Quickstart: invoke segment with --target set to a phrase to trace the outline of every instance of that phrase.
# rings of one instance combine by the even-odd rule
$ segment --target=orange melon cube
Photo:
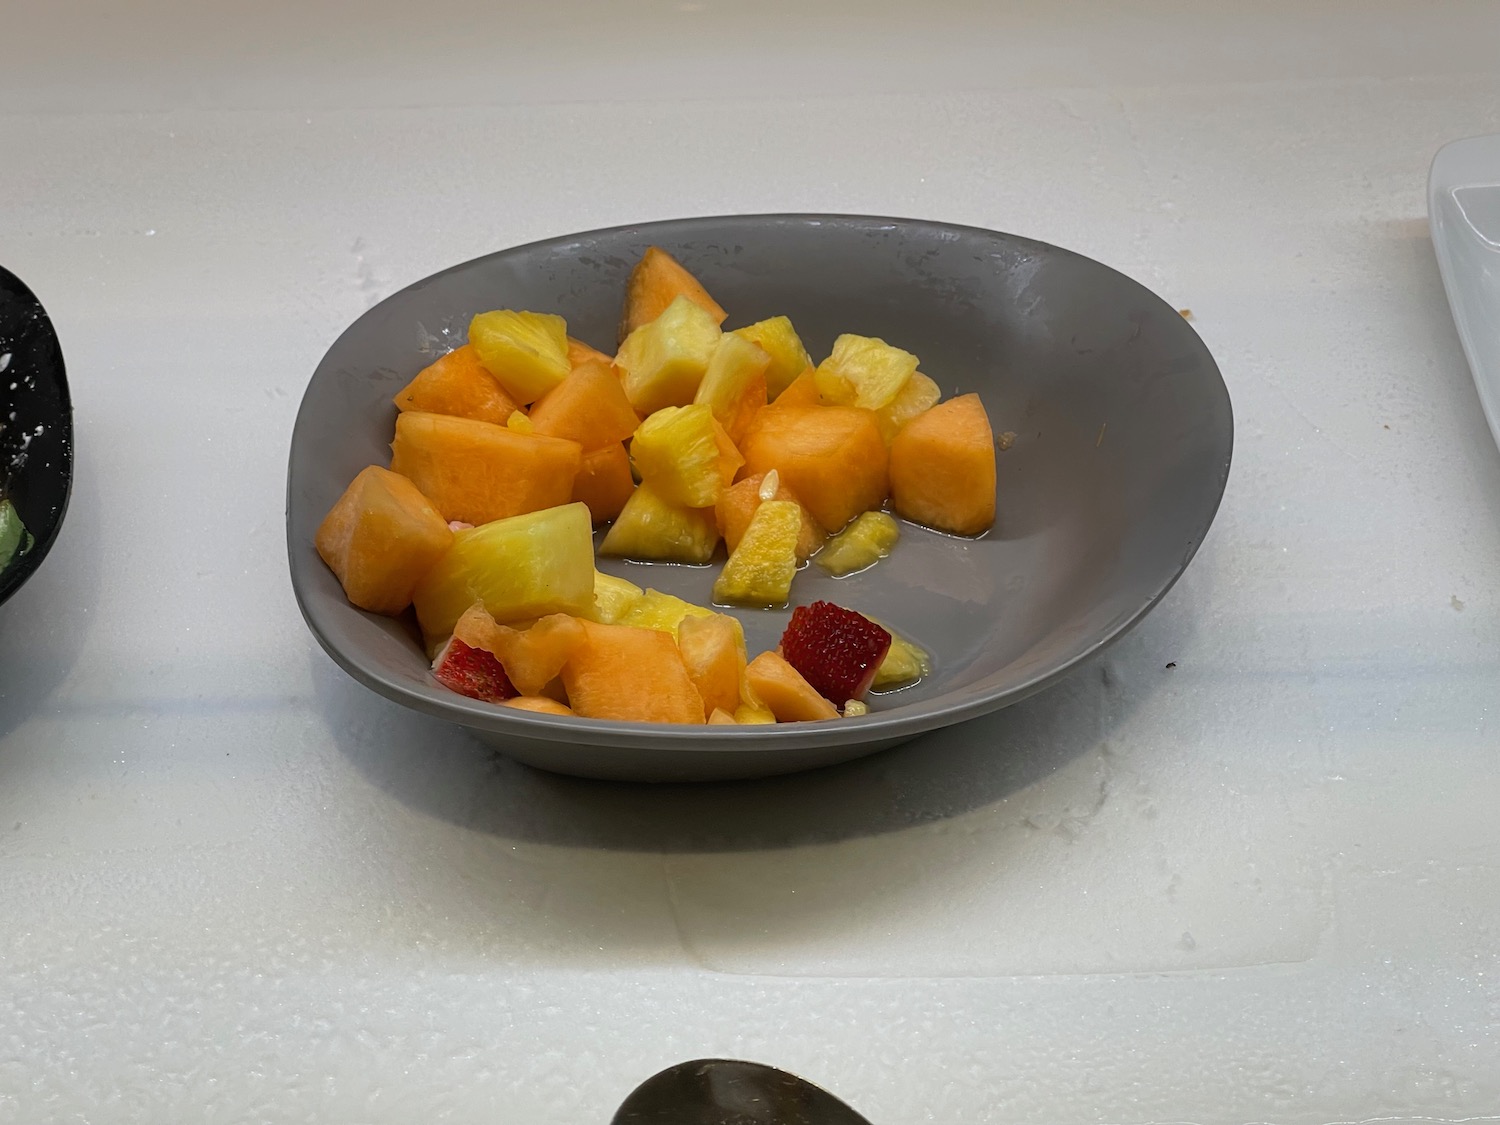
[[[635,489],[628,452],[623,444],[618,443],[583,454],[573,484],[572,499],[587,504],[595,525],[612,520],[619,516]]]
[[[773,401],[775,407],[811,406],[822,404],[816,376],[816,369],[809,366],[788,385]]]
[[[360,471],[324,519],[315,534],[315,548],[339,580],[352,604],[372,612],[393,615],[401,613],[411,602],[414,589],[426,572],[446,554],[454,538],[445,518],[408,479],[377,465]]]
[[[824,530],[836,531],[861,512],[880,507],[887,495],[889,454],[874,412],[862,408],[842,406],[779,406],[762,410],[742,446],[746,470],[749,475],[777,470],[781,480]]]
[[[743,628],[738,620],[728,615],[718,613],[704,617],[685,616],[678,627],[677,641],[690,677],[709,711],[721,710],[731,715],[741,702],[740,687],[747,660]]]
[[[754,692],[779,722],[817,721],[840,718],[837,708],[820,694],[778,652],[768,651],[760,654],[747,666],[746,677]]]
[[[647,249],[627,280],[625,303],[619,328],[619,341],[623,341],[634,330],[656,319],[677,297],[685,297],[712,315],[716,324],[722,325],[728,314],[708,293],[697,279],[670,254],[654,245]]]
[[[580,445],[567,439],[515,432],[504,426],[451,416],[411,411],[397,416],[391,470],[410,479],[446,519],[477,525],[568,503],[581,459]]]
[[[532,405],[529,416],[534,433],[576,441],[587,452],[622,442],[635,432],[640,420],[626,396],[619,379],[607,364],[590,361],[573,368],[563,381]]]
[[[540,618],[528,628],[521,629],[495,624],[488,644],[484,646],[497,657],[516,690],[523,696],[540,694],[543,688],[556,677],[584,639],[583,627],[578,619],[566,614],[551,614]]]
[[[570,336],[567,340],[567,357],[570,368],[576,368],[588,362],[601,362],[608,367],[614,362],[612,357],[596,349],[584,342]]]
[[[970,393],[936,405],[911,420],[895,435],[890,448],[891,497],[897,514],[918,523],[958,535],[977,535],[993,525],[996,508],[996,464],[993,432],[980,396]]]
[[[703,701],[691,679],[675,640],[665,632],[619,625],[607,625],[583,621],[584,639],[562,669],[562,679],[571,707],[578,716],[640,722],[699,724],[706,722]]]
[[[398,409],[452,415],[503,425],[519,405],[483,366],[473,345],[465,345],[451,351],[421,371],[393,399]]]
[[[731,554],[738,545],[750,523],[755,511],[765,499],[761,494],[767,474],[758,473],[740,480],[720,494],[715,506],[716,522],[727,549]],[[796,550],[797,562],[805,562],[823,541],[824,533],[812,516],[785,484],[779,481],[769,498],[797,503],[803,517]]]

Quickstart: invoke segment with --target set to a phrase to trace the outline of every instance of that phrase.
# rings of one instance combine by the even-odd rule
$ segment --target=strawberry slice
[[[841,709],[849,701],[863,699],[892,642],[891,634],[861,614],[826,601],[818,601],[806,606],[796,606],[781,641],[783,656],[822,696]]]
[[[473,647],[454,635],[446,642],[434,661],[432,671],[438,682],[453,691],[471,698],[496,703],[515,697],[519,694],[511,682],[499,660],[485,649]]]

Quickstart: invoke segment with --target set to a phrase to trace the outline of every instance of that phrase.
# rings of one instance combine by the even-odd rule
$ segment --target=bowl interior
[[[980,540],[957,539],[906,524],[894,554],[866,572],[836,580],[811,565],[795,579],[794,602],[826,598],[882,620],[932,653],[935,672],[917,686],[876,699],[871,717],[814,732],[796,726],[707,732],[808,746],[810,738],[870,741],[915,733],[1021,698],[1112,638],[1144,613],[1176,579],[1209,527],[1227,476],[1233,430],[1228,395],[1208,350],[1175,310],[1125,276],[1068,251],[1010,235],[927,222],[833,216],[746,216],[675,221],[583,234],[503,251],[439,273],[392,296],[359,319],[330,349],[308,388],[294,434],[289,480],[288,533],[293,581],[308,621],[335,659],[366,683],[413,705],[486,729],[581,741],[708,740],[705,732],[549,718],[476,705],[437,688],[405,626],[353,610],[311,546],[315,526],[358,469],[388,462],[396,391],[435,356],[463,342],[471,315],[504,306],[561,313],[573,335],[611,353],[626,276],[647,245],[660,244],[685,263],[731,314],[726,329],[778,314],[790,316],[816,362],[843,331],[878,336],[914,352],[947,395],[979,392],[1006,449],[998,455],[998,519]],[[719,564],[705,568],[601,560],[600,568],[706,605]],[[777,643],[787,612],[733,611],[743,620],[752,654]]]

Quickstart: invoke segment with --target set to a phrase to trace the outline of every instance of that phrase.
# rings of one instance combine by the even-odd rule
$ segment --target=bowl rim
[[[445,267],[396,290],[357,317],[332,342],[314,370],[294,422],[286,492],[287,549],[294,595],[305,622],[329,657],[353,679],[381,695],[420,712],[484,732],[546,742],[701,753],[789,750],[867,743],[890,744],[1000,710],[1047,688],[1129,632],[1172,590],[1206,539],[1221,507],[1232,464],[1234,430],[1232,402],[1220,368],[1200,336],[1173,306],[1140,282],[1106,264],[1065,247],[995,229],[938,220],[837,212],[763,212],[695,216],[620,224],[519,243]],[[950,232],[1004,241],[1071,258],[1108,272],[1172,315],[1197,348],[1222,408],[1213,418],[1223,444],[1223,461],[1213,482],[1212,499],[1199,530],[1172,571],[1131,612],[1122,615],[1080,650],[1039,666],[1018,683],[1001,690],[953,700],[949,691],[928,700],[858,717],[818,722],[715,727],[714,737],[705,740],[705,725],[658,724],[549,715],[489,704],[452,693],[449,698],[424,693],[390,679],[331,642],[321,624],[320,613],[298,578],[300,565],[294,552],[312,545],[295,543],[291,524],[295,461],[311,386],[340,344],[404,295],[448,275],[495,258],[598,238],[638,232],[647,239],[657,232],[679,236],[696,228],[735,223],[817,226],[827,222]],[[365,613],[346,603],[347,612]]]

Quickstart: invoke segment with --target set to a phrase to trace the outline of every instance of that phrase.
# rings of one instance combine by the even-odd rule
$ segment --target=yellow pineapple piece
[[[631,454],[634,466],[642,481],[668,502],[691,508],[711,508],[744,462],[706,404],[698,403],[682,407],[666,407],[651,414],[638,428],[631,442]]]
[[[877,691],[913,682],[929,674],[931,670],[930,658],[925,651],[882,622],[875,621],[891,635],[892,643],[876,674],[871,686]]]
[[[676,639],[682,621],[689,616],[707,618],[715,616],[715,611],[686,601],[678,597],[648,588],[643,595],[620,620],[618,624],[670,633]]]
[[[755,414],[767,404],[767,385],[765,376],[771,362],[769,354],[752,342],[732,332],[721,337],[701,383],[695,393],[694,402],[708,405],[716,418],[734,441],[740,440],[753,421]]]
[[[534,432],[532,421],[524,411],[516,410],[511,413],[506,421],[506,427],[515,432],[529,434]]]
[[[802,526],[801,507],[793,501],[771,500],[759,503],[742,538],[724,566],[714,585],[714,597],[716,602],[770,607],[786,603],[797,566],[797,545]]]
[[[450,548],[419,582],[412,597],[423,633],[430,638],[450,634],[457,619],[478,600],[498,623],[511,624],[555,613],[582,614],[593,604],[594,584],[592,521],[586,506],[578,502],[490,522],[455,534]]]
[[[599,547],[599,554],[632,559],[706,563],[712,556],[720,538],[712,509],[696,509],[672,503],[644,483],[635,489]]]
[[[875,413],[884,439],[888,446],[905,424],[938,403],[941,398],[941,391],[937,383],[918,370],[913,373],[906,385],[891,402]]]
[[[855,699],[847,701],[842,709],[842,713],[845,718],[860,717],[869,714],[869,705],[864,701]]]
[[[815,377],[820,396],[827,402],[876,410],[883,408],[898,396],[917,368],[918,358],[877,338],[846,334],[837,337],[831,354],[818,366]]]
[[[727,712],[721,708],[715,707],[707,719],[707,725],[736,725],[736,720],[733,714]]]
[[[643,589],[626,580],[596,570],[594,582],[594,602],[592,610],[585,615],[591,620],[604,624],[618,624],[623,617],[644,595]]]
[[[893,517],[884,511],[867,511],[859,516],[829,542],[816,557],[817,564],[834,576],[841,576],[865,569],[889,554],[900,538],[899,525]]]
[[[766,373],[768,399],[774,401],[803,371],[812,366],[811,358],[787,316],[776,316],[736,330],[732,333],[758,345],[772,358]]]
[[[563,318],[557,315],[511,310],[496,310],[475,315],[470,322],[469,339],[482,365],[518,403],[529,404],[560,383],[570,370],[566,324]]]
[[[718,323],[712,314],[685,296],[679,296],[656,319],[632,331],[621,346],[615,360],[627,397],[639,414],[650,414],[668,406],[682,406],[691,403],[716,348],[721,334]]]

